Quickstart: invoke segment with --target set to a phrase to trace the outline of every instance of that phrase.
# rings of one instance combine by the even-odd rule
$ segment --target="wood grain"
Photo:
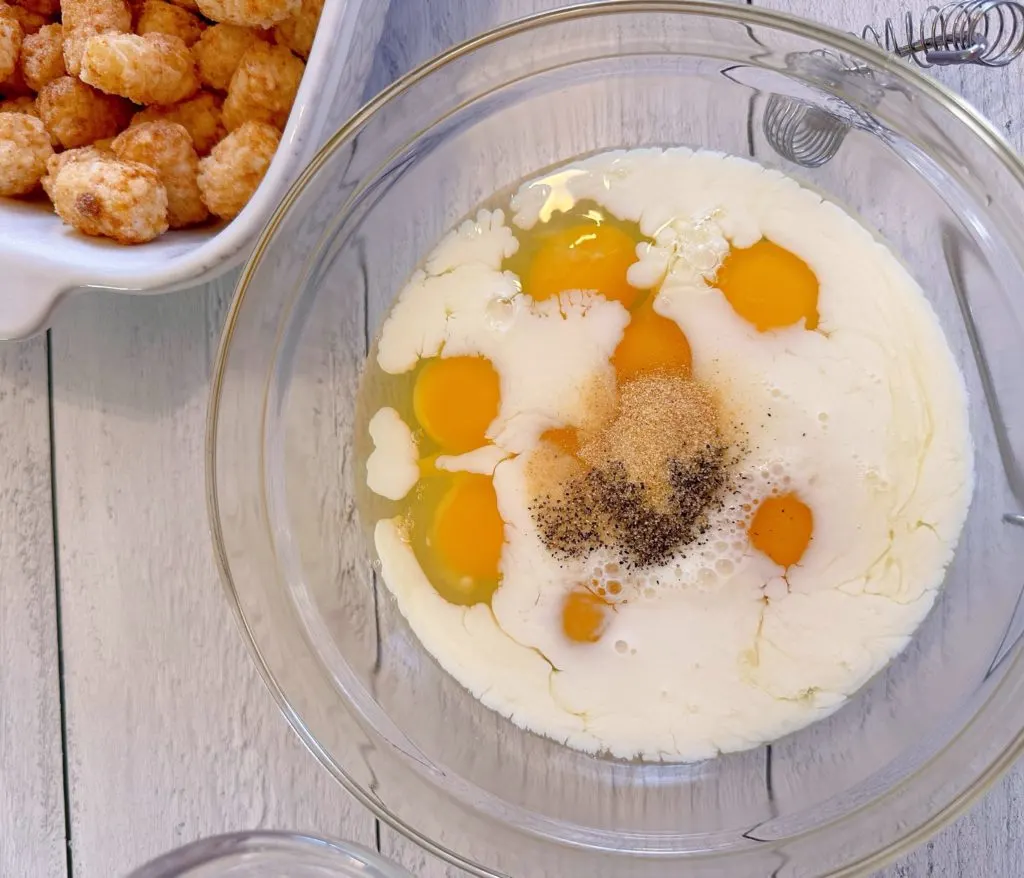
[[[51,492],[47,349],[45,337],[0,347],[0,829],[0,875],[64,878],[66,870],[62,763]]]
[[[215,285],[162,297],[142,298],[100,294],[83,296],[62,312],[53,331],[54,445],[62,601],[71,838],[76,878],[110,878],[161,852],[201,836],[235,829],[269,827],[316,831],[373,844],[374,824],[298,743],[255,672],[238,635],[213,562],[204,497],[204,429],[210,368],[233,278]]]

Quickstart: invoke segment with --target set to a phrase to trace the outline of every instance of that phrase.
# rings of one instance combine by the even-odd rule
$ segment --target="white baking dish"
[[[255,237],[286,190],[321,145],[360,104],[389,4],[380,0],[327,0],[300,89],[278,150],[262,184],[242,213],[230,223],[200,229],[171,232],[148,244],[130,247],[80,235],[61,222],[48,205],[0,198],[0,339],[22,338],[44,329],[58,301],[78,288],[102,288],[142,294],[161,293],[207,281],[243,261]]]

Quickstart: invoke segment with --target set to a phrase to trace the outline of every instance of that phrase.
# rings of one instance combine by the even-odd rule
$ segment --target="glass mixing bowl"
[[[167,853],[133,871],[127,878],[414,878],[409,873],[382,859],[379,855],[360,846],[296,833],[264,831],[227,834],[201,839]]]
[[[1019,389],[1024,339],[1024,167],[990,125],[942,86],[852,37],[790,17],[749,7],[697,2],[622,2],[565,9],[511,24],[454,49],[407,76],[363,108],[326,146],[280,206],[243,275],[220,348],[209,418],[208,496],[219,563],[253,655],[291,724],[327,768],[380,818],[450,862],[483,876],[801,876],[866,874],[951,820],[995,780],[1024,745],[1024,667],[1021,662],[1024,567],[1024,396]],[[833,717],[769,745],[695,764],[641,764],[585,755],[524,731],[484,707],[446,675],[418,643],[378,579],[354,502],[356,481],[365,477],[356,454],[356,393],[365,354],[394,295],[439,237],[489,195],[554,164],[601,149],[672,144],[699,146],[754,158],[787,171],[857,213],[898,251],[931,299],[968,383],[978,486],[942,596],[906,651]]]

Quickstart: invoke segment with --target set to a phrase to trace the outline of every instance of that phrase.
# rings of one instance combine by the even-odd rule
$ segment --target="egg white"
[[[409,371],[421,356],[481,354],[492,360],[501,380],[501,411],[488,432],[494,447],[445,459],[445,468],[492,472],[505,532],[500,585],[489,606],[455,607],[436,595],[394,522],[379,521],[374,534],[385,581],[425,648],[469,690],[519,725],[581,749],[624,757],[688,761],[758,745],[809,724],[834,710],[904,647],[932,604],[965,517],[973,481],[964,384],[927,299],[895,257],[847,214],[780,173],[722,154],[672,149],[605,153],[576,163],[568,171],[524,185],[512,202],[514,224],[528,229],[551,208],[591,198],[618,218],[636,222],[654,245],[641,245],[629,279],[636,287],[661,287],[654,308],[680,325],[692,346],[695,375],[718,390],[741,452],[726,507],[713,513],[709,535],[658,568],[627,577],[599,553],[583,561],[555,562],[545,548],[530,517],[527,459],[544,429],[583,421],[581,387],[595,375],[610,377],[609,359],[629,318],[621,305],[578,291],[539,304],[520,294],[518,280],[500,267],[517,246],[501,211],[483,212],[448,236],[401,294],[381,332],[377,363],[387,372]],[[795,326],[762,334],[737,315],[710,281],[730,242],[747,247],[765,235],[805,260],[820,280],[818,332]],[[737,508],[756,503],[771,489],[796,491],[814,512],[814,536],[799,564],[785,571],[749,546]],[[567,589],[596,577],[622,579],[626,591],[599,643],[581,645],[565,639],[559,617]]]

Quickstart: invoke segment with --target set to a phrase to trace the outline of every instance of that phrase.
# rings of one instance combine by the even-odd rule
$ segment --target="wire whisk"
[[[1024,5],[1014,0],[967,0],[940,7],[930,5],[918,19],[908,11],[898,18],[885,19],[880,32],[870,25],[864,28],[861,35],[863,39],[872,41],[885,50],[902,58],[907,58],[922,67],[953,65],[967,63],[993,67],[1004,66],[1024,53]]]
[[[919,18],[908,12],[896,18],[885,19],[880,31],[871,26],[864,27],[861,36],[888,52],[924,67],[971,64],[989,67],[1005,66],[1024,53],[1024,4],[1018,0],[963,0],[940,7],[931,5]],[[819,167],[835,156],[851,127],[847,121],[829,110],[806,101],[773,93],[768,99],[762,123],[763,134],[774,150],[784,158],[805,167]],[[874,77],[872,71],[865,65],[824,52],[807,53],[807,57],[817,55],[830,64],[833,72],[848,76]]]

